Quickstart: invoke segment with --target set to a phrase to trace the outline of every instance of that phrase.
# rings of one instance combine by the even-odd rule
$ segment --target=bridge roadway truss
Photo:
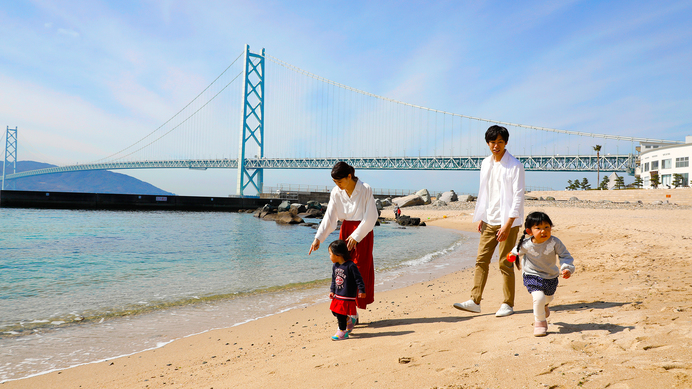
[[[358,169],[383,170],[448,170],[467,171],[480,170],[480,165],[485,156],[471,157],[415,157],[381,158],[269,158],[245,159],[245,166],[250,169],[330,169],[337,161],[344,161]],[[238,159],[204,159],[198,160],[142,161],[74,165],[34,170],[7,175],[7,180],[38,175],[97,170],[146,169],[159,168],[183,168],[195,170],[203,170],[217,168],[237,169]],[[597,172],[597,156],[577,156],[516,156],[524,165],[526,171]],[[633,154],[626,155],[612,155],[600,156],[600,171],[611,172],[623,172],[633,175],[637,157]]]

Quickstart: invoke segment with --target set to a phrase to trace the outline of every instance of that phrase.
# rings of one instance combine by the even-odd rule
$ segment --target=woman
[[[339,238],[347,242],[347,246],[352,260],[356,264],[365,284],[366,299],[356,299],[357,308],[365,309],[367,305],[374,301],[374,286],[373,245],[373,229],[378,218],[377,208],[371,187],[358,179],[355,175],[355,169],[351,166],[344,162],[337,162],[332,169],[331,175],[336,185],[331,192],[328,207],[308,253],[318,250],[320,245],[337,226],[337,221],[342,220]]]

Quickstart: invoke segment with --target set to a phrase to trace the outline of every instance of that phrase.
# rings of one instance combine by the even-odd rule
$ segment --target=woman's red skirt
[[[360,299],[356,298],[356,304],[358,308],[365,309],[367,305],[374,302],[374,285],[375,277],[373,261],[373,247],[374,243],[372,230],[350,251],[351,260],[356,264],[365,284],[366,299]],[[359,225],[360,221],[345,220],[342,223],[340,231],[340,239],[346,240]]]
[[[343,300],[336,296],[332,300],[330,307],[330,310],[336,313],[349,316],[357,314],[356,304],[355,300]]]

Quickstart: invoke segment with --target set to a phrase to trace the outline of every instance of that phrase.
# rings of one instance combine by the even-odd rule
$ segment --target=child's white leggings
[[[533,310],[535,318],[537,322],[546,320],[545,306],[553,300],[554,296],[546,296],[543,291],[535,291],[531,293],[533,298]]]

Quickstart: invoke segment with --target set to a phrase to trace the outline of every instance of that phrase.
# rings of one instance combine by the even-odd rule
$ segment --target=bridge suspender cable
[[[381,96],[347,86],[314,74],[285,62],[268,54],[267,53],[266,58],[279,65],[322,82],[329,84],[354,92],[367,96],[398,104],[432,112],[496,124],[543,131],[557,133],[607,139],[621,140],[636,142],[673,143],[684,143],[679,141],[620,136],[614,135],[589,133],[555,129],[521,124],[481,118],[453,113],[425,107],[412,104]]]
[[[92,162],[93,163],[97,163],[109,159],[126,151],[139,144],[162,128],[178,116],[201,96],[214,84],[244,55],[244,50],[232,63],[203,90],[185,106],[169,119],[157,128],[133,144],[117,152],[105,157]],[[179,127],[179,125],[185,122],[194,114],[199,111],[199,109],[184,120],[177,126],[174,127],[163,135],[138,149],[116,159],[116,160],[124,158],[150,145],[175,129]],[[220,91],[222,91],[240,76],[239,74]],[[216,97],[221,92],[219,92],[200,108],[202,108]]]

